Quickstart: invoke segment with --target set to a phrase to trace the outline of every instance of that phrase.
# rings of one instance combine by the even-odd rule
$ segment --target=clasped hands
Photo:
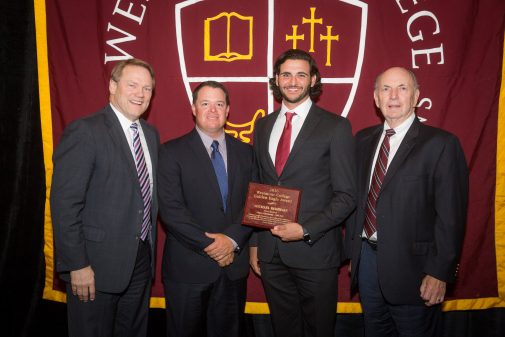
[[[204,251],[208,256],[217,262],[220,267],[224,267],[229,265],[233,262],[235,253],[234,252],[235,248],[233,243],[231,239],[227,236],[223,234],[219,233],[210,233],[206,232],[205,235],[210,238],[214,240],[214,242],[207,246]]]

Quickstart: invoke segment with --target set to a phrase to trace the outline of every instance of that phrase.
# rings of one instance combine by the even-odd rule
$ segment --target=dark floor
[[[66,304],[50,301],[43,300],[40,304],[28,336],[31,337],[48,336],[55,337],[63,337],[67,336],[66,314]],[[273,337],[269,315],[246,315],[246,335],[237,337]],[[362,322],[361,315],[338,315],[338,321],[336,329],[336,336],[342,337],[346,336],[351,337],[360,337],[363,335],[362,330]],[[165,313],[164,309],[150,309],[149,319],[148,336],[165,336],[166,332],[165,327]]]
[[[444,313],[444,322],[441,337],[505,337],[505,308],[496,308],[483,310],[465,311],[457,311]],[[51,301],[41,300],[37,309],[27,336],[32,337],[46,336],[57,337],[67,337],[66,314],[66,304]],[[335,335],[339,337],[363,337],[362,316],[358,314],[338,314]],[[246,335],[237,337],[273,337],[269,315],[246,315]],[[165,309],[150,309],[148,336],[165,336]]]

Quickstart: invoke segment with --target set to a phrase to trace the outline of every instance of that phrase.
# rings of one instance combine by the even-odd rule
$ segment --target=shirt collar
[[[406,132],[410,127],[414,121],[416,117],[416,113],[412,113],[408,118],[399,125],[398,126],[394,128],[395,132],[395,134],[400,134]],[[384,131],[390,128],[387,122],[385,120],[384,125]]]
[[[301,117],[305,119],[312,105],[312,102],[310,98],[309,98],[303,102],[293,109],[289,109],[285,106],[284,102],[282,103],[279,115],[279,118],[284,116],[286,112],[295,112],[297,116]]]
[[[141,127],[138,119],[134,121],[132,121],[127,118],[120,112],[115,108],[113,104],[109,103],[113,111],[119,120],[120,123],[123,129],[124,130],[128,130],[130,127],[132,123],[137,123],[138,126],[139,124],[139,128]]]
[[[226,147],[225,139],[225,135],[224,131],[215,139],[209,136],[205,133],[197,126],[195,124],[195,128],[203,142],[207,150],[211,147],[213,141],[216,140],[220,143],[219,144],[220,148]]]

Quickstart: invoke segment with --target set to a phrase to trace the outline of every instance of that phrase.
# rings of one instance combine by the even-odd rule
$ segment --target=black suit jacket
[[[121,292],[127,287],[135,264],[143,215],[143,202],[135,162],[120,122],[108,104],[104,109],[90,116],[73,122],[66,127],[60,142],[53,155],[54,169],[50,199],[54,237],[56,269],[64,280],[69,281],[69,272],[90,265],[94,269],[96,289],[103,292]],[[157,207],[156,174],[159,139],[158,132],[144,121],[140,121],[148,147],[153,169],[153,182],[151,220],[152,227],[150,236],[152,263],[152,271],[154,276]]]
[[[205,232],[222,233],[233,239],[241,249],[235,256],[234,262],[224,269],[231,280],[246,277],[249,271],[248,256],[248,240],[252,230],[241,224],[243,208],[249,182],[254,178],[255,167],[252,147],[226,134],[228,185],[227,209],[224,213],[218,182],[208,153],[197,131],[194,128],[191,132],[177,139],[169,141],[162,145],[160,152],[159,175],[159,187],[160,215],[167,232],[163,256],[163,275],[164,279],[188,283],[209,283],[215,281],[221,273],[221,267],[203,251],[213,240],[205,236]]]
[[[276,245],[284,263],[291,267],[309,269],[319,269],[339,266],[343,256],[342,245],[342,232],[340,226],[355,208],[355,174],[354,141],[348,120],[324,110],[313,104],[307,116],[290,153],[281,176],[277,176],[274,164],[268,150],[270,135],[279,111],[274,112],[258,121],[255,128],[254,147],[259,166],[260,182],[267,184],[301,189],[302,193],[298,221],[310,234],[314,244],[310,246],[303,241],[285,242],[274,236],[267,230],[259,231],[252,245],[258,245],[258,256],[260,261],[271,262]]]
[[[468,173],[464,154],[456,137],[445,131],[422,124],[416,118],[402,142],[386,173],[376,205],[378,228],[378,240],[377,259],[379,280],[383,294],[388,301],[394,304],[421,304],[425,302],[419,296],[422,278],[427,274],[444,281],[451,282],[455,279],[465,225],[468,193]],[[356,285],[362,240],[360,238],[363,228],[370,175],[373,159],[383,128],[383,124],[360,131],[357,135],[358,202],[349,237],[352,251],[352,283]]]

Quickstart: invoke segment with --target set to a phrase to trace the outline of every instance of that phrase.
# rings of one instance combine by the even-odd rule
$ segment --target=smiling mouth
[[[289,92],[296,92],[302,90],[302,88],[300,87],[286,87],[285,90]]]
[[[142,105],[143,103],[143,101],[131,100],[130,99],[130,103],[137,105]]]

